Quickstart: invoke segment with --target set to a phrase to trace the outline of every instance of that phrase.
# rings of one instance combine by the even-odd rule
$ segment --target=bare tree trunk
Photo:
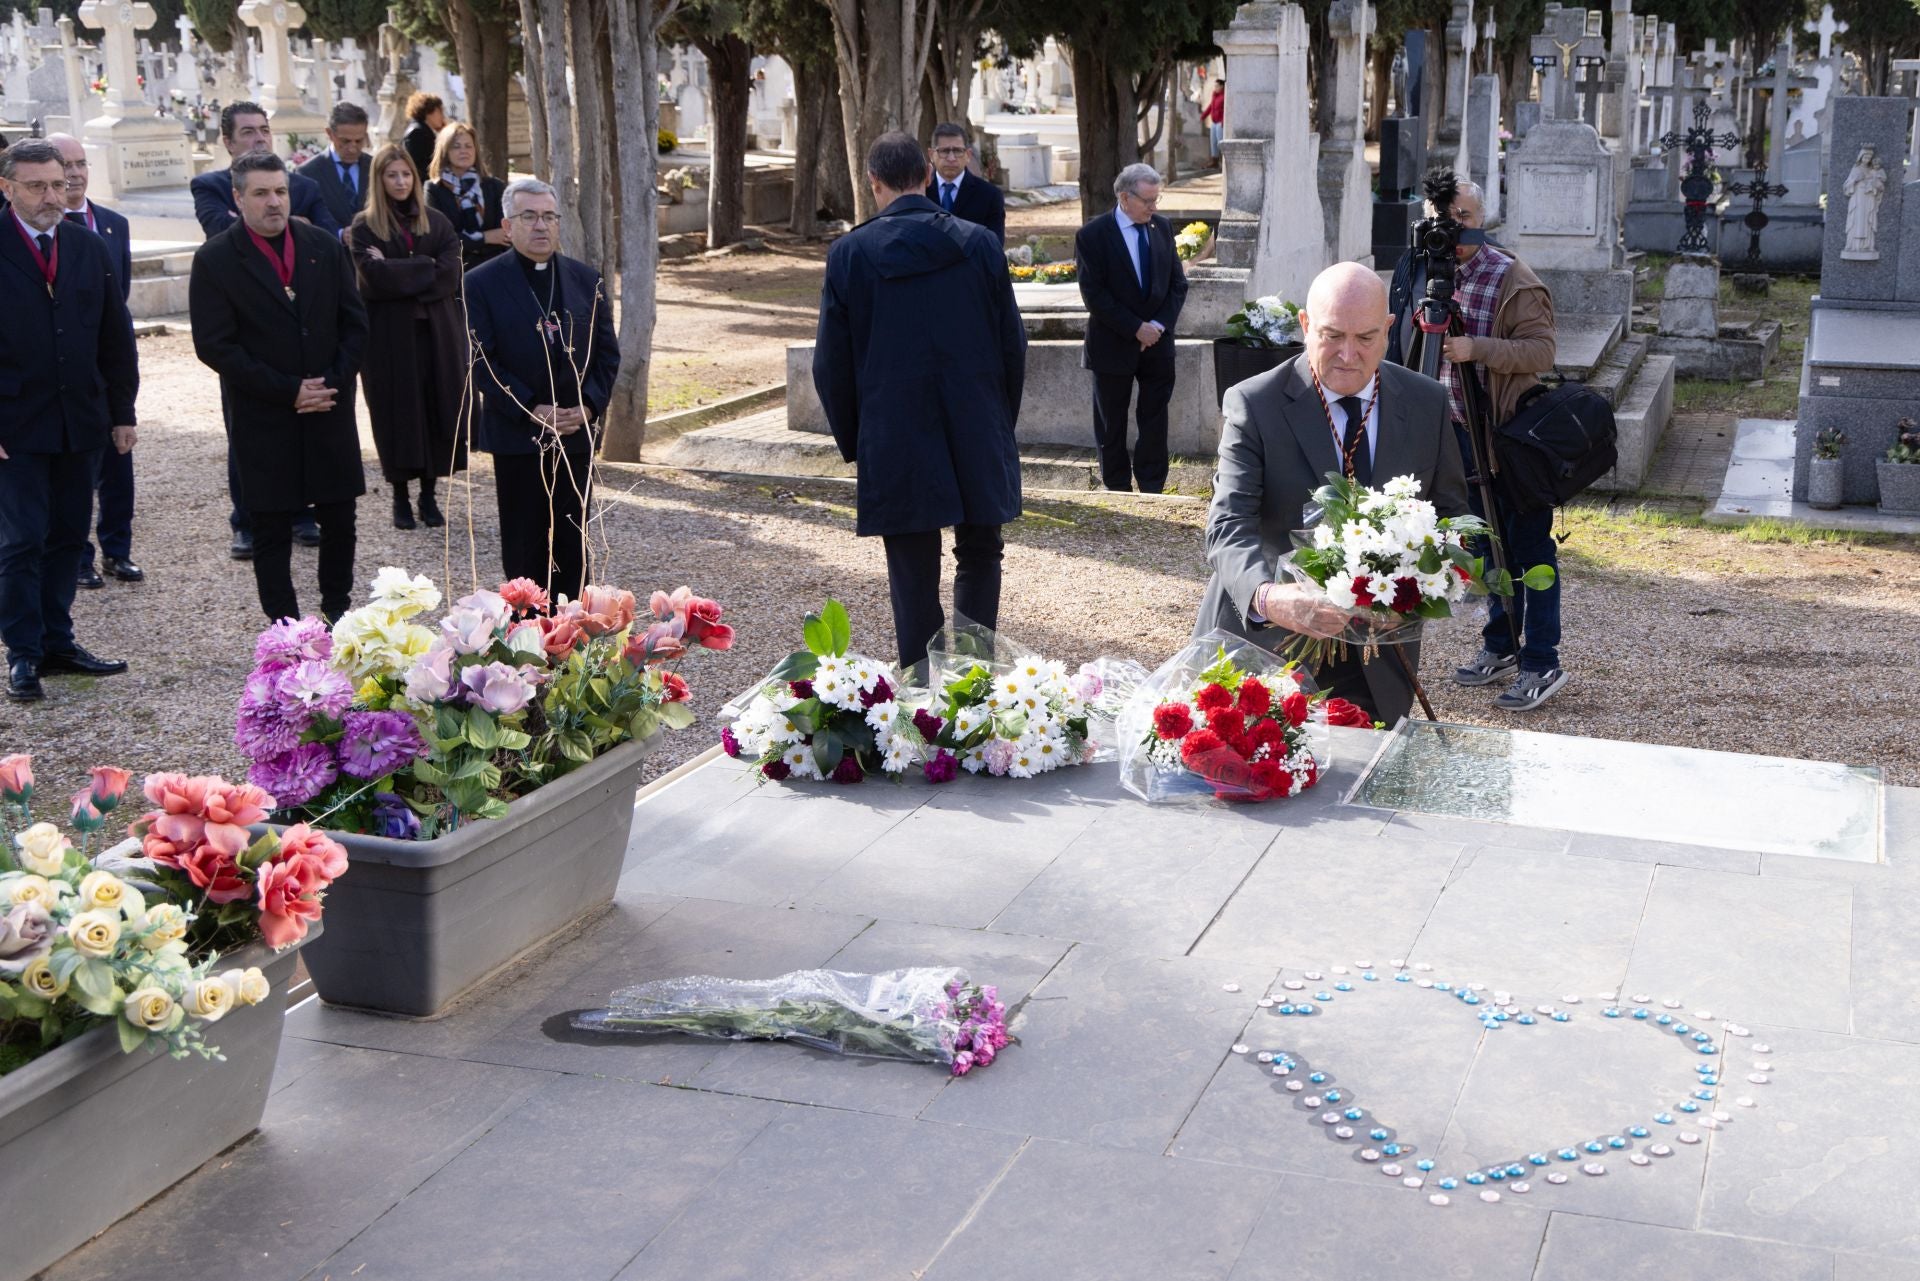
[[[925,73],[940,9],[936,0],[828,0],[833,20],[842,105],[848,138],[849,168],[857,177],[853,184],[857,216],[864,220],[875,213],[871,191],[864,180],[865,156],[875,140],[893,128],[918,133],[921,113],[920,86]]]
[[[566,0],[567,23],[574,83],[572,97],[575,118],[579,190],[578,209],[579,237],[576,255],[595,266],[607,261],[607,236],[602,197],[609,184],[605,180],[609,173],[607,137],[600,80],[601,64],[595,45],[596,14],[604,7],[604,0]]]
[[[710,176],[707,245],[709,250],[737,243],[745,232],[745,153],[750,122],[751,46],[737,35],[728,34],[716,39],[701,38],[697,43],[707,58],[713,105],[712,163]]]
[[[1392,51],[1378,42],[1369,42],[1369,74],[1371,82],[1371,93],[1366,117],[1365,136],[1367,140],[1378,142],[1381,122],[1385,117],[1387,101],[1391,93],[1391,73]]]
[[[817,150],[818,206],[834,219],[852,221],[856,214],[853,173],[848,164],[850,149],[842,105],[839,70],[836,62],[827,62],[822,69],[820,94],[823,104],[820,141]]]
[[[481,59],[478,76],[465,82],[477,86],[480,97],[476,103],[473,99],[474,90],[469,91],[470,110],[480,139],[481,160],[486,173],[505,176],[510,166],[510,128],[508,107],[509,63],[509,25],[500,21],[481,24]]]
[[[618,225],[618,184],[620,141],[611,44],[611,3],[602,7],[596,26],[597,77],[601,92],[601,118],[605,125],[606,137],[604,178],[594,183],[600,197],[604,260],[599,264],[603,271],[610,274],[617,268],[620,251]],[[635,139],[633,145],[642,145],[657,151],[657,133],[649,137]],[[633,0],[614,0],[629,3]]]
[[[648,408],[651,347],[658,316],[656,275],[659,261],[656,148],[635,141],[655,138],[659,127],[658,82],[659,61],[657,32],[676,7],[679,0],[615,0],[611,9],[610,39],[615,101],[615,129],[629,144],[619,148],[618,190],[620,211],[619,336],[622,363],[610,399],[603,448],[604,456],[613,461],[638,461],[643,446]]]
[[[984,0],[942,0],[935,42],[928,55],[925,78],[931,91],[934,123],[946,121],[965,124],[975,49],[978,43]]]
[[[829,100],[825,91],[830,62],[824,66],[810,61],[793,63],[794,89],[797,110],[793,191],[788,227],[793,234],[810,239],[816,232],[816,212],[819,206],[819,164],[814,158],[822,154],[821,142]]]
[[[543,81],[543,51],[538,22],[538,0],[519,0],[526,97],[529,112],[532,168],[536,174],[550,174],[547,102]],[[508,170],[503,166],[492,171],[503,178]]]
[[[566,64],[568,51],[565,0],[539,0],[541,33],[542,83],[546,99],[549,136],[549,172],[547,180],[556,190],[558,207],[562,217],[562,245],[564,252],[579,258],[582,242],[577,194],[575,125],[569,100],[572,95]]]
[[[1080,187],[1083,219],[1088,221],[1115,208],[1113,184],[1123,166],[1138,160],[1138,116],[1131,75],[1112,69],[1106,59],[1086,40],[1072,47],[1080,160]]]

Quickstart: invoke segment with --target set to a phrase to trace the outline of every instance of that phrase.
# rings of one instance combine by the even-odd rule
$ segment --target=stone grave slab
[[[1555,1215],[1546,1236],[1535,1281],[1610,1281],[1677,1274],[1765,1277],[1770,1281],[1826,1281],[1835,1261],[1824,1253],[1775,1244],[1704,1235],[1639,1224],[1607,1224],[1599,1220],[1569,1215]]]
[[[1562,377],[1585,381],[1600,366],[1613,342],[1620,336],[1622,322],[1617,315],[1574,313],[1556,314],[1555,349],[1555,369]]]
[[[1844,96],[1834,100],[1828,170],[1828,198],[1825,241],[1820,277],[1822,299],[1890,300],[1896,297],[1902,220],[1902,169],[1912,105],[1909,99]],[[1856,175],[1868,179],[1872,167],[1861,165],[1867,149],[1872,147],[1878,166],[1878,180],[1856,183]],[[1855,227],[1854,205],[1869,204],[1874,215],[1864,227]]]

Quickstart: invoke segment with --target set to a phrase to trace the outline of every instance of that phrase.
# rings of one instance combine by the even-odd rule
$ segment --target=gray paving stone
[[[636,889],[662,894],[760,904],[782,903],[809,891],[882,836],[927,799],[928,789],[874,783],[845,787],[831,784],[771,785],[759,789],[676,831],[643,853],[630,852],[625,883]]]
[[[1371,1183],[1383,1181],[1378,1167],[1357,1156],[1375,1126],[1388,1130],[1389,1140],[1407,1146],[1406,1164],[1437,1153],[1447,1122],[1473,1061],[1481,1031],[1470,1009],[1441,994],[1384,979],[1371,985],[1360,980],[1353,993],[1334,992],[1334,1000],[1313,1017],[1279,1016],[1271,1009],[1256,1009],[1238,1040],[1251,1048],[1248,1056],[1228,1056],[1168,1150],[1177,1156]],[[1288,1051],[1301,1064],[1292,1075],[1304,1085],[1295,1093],[1256,1060],[1259,1052]],[[1325,1111],[1364,1108],[1366,1118],[1349,1123],[1359,1138],[1342,1143],[1321,1119]],[[1309,1107],[1302,1100],[1320,1096],[1326,1087],[1343,1092],[1338,1106]],[[1290,1004],[1295,995],[1282,986],[1277,992]],[[1307,1079],[1316,1072],[1328,1078],[1317,1085]],[[1288,970],[1282,977],[1299,980],[1299,972]]]
[[[283,1035],[270,1089],[271,1093],[278,1093],[312,1071],[324,1070],[344,1056],[336,1047],[319,1042]]]
[[[1907,871],[1920,870],[1920,788],[1888,787],[1883,790],[1883,856],[1889,864]]]
[[[1028,1143],[980,1208],[940,1253],[926,1274],[930,1281],[991,1276],[1004,1281],[1055,1281],[1079,1277],[1225,1278],[1279,1180],[1244,1170],[1141,1153],[1036,1139]]]
[[[1833,1281],[1920,1281],[1920,1264],[1845,1254],[1835,1256]]]
[[[922,1115],[925,1119],[1154,1152],[1163,1151],[1213,1075],[1271,973],[1237,969],[1223,962],[1152,958],[1083,946],[1074,950],[1034,992],[1009,1026],[1020,1043],[1007,1048],[989,1070],[943,1091]],[[1229,994],[1221,988],[1236,981],[1243,990]]]
[[[697,1088],[899,1116],[915,1116],[948,1084],[949,1078],[941,1067],[837,1055],[802,1047],[746,1043],[724,1045],[688,1083]],[[907,966],[953,966],[965,970],[975,981],[994,984],[1009,1007],[1022,1000],[1072,945],[1062,942],[947,928],[877,922],[825,962],[826,968],[869,973]]]
[[[660,790],[644,795],[636,803],[634,824],[629,838],[626,862],[628,868],[650,857],[662,842],[675,843],[724,808],[758,791],[754,779],[740,771],[710,766],[691,772]]]
[[[1548,1224],[1548,1214],[1512,1202],[1491,1206],[1457,1196],[1444,1208],[1429,1205],[1426,1190],[1411,1191],[1395,1186],[1367,1186],[1291,1175],[1284,1177],[1230,1275],[1232,1281],[1357,1281],[1361,1278],[1444,1277],[1466,1281],[1527,1281]]]
[[[1435,1173],[1460,1177],[1496,1164],[1526,1163],[1532,1190],[1526,1199],[1535,1207],[1637,1222],[1691,1227],[1697,1212],[1707,1144],[1685,1144],[1675,1137],[1683,1129],[1718,1142],[1739,1127],[1713,1133],[1688,1124],[1677,1108],[1697,1088],[1696,1055],[1678,1038],[1650,1023],[1602,1018],[1594,1006],[1582,1002],[1569,1023],[1544,1022],[1528,1027],[1510,1024],[1484,1038],[1447,1129]],[[1630,1148],[1591,1155],[1581,1145],[1613,1136],[1627,1138]],[[1629,1161],[1629,1151],[1644,1151],[1660,1142],[1674,1150],[1641,1167]],[[1653,1115],[1663,1111],[1681,1118],[1680,1125],[1659,1125]],[[1543,1177],[1550,1169],[1566,1173],[1570,1181],[1556,1186]],[[1551,1164],[1535,1173],[1529,1155],[1548,1154]],[[1652,1132],[1647,1139],[1634,1139],[1626,1130],[1637,1123]],[[1578,1154],[1575,1162],[1559,1160],[1558,1152],[1571,1147]],[[1591,1162],[1607,1173],[1591,1177],[1580,1170]]]
[[[915,812],[799,899],[803,905],[824,910],[858,912],[886,919],[979,928],[989,924],[1102,813],[1101,808],[1065,800],[1050,803],[1025,800],[1005,788],[998,795],[980,790],[944,796]]]
[[[471,1281],[475,1278],[550,1277],[594,1281],[617,1274],[771,1123],[789,1111],[780,1105],[628,1082],[558,1077],[324,1263],[321,1272],[362,1281]]]
[[[1555,853],[1566,852],[1571,836],[1565,831],[1410,812],[1398,812],[1386,826],[1385,835],[1398,835],[1410,832],[1434,838],[1461,842],[1470,846],[1487,846]]]
[[[1920,1113],[1912,1106],[1916,1085],[1920,1085],[1920,1047],[1756,1025],[1731,1077],[1741,1091],[1756,1099],[1755,1122],[1739,1127],[1738,1142],[1716,1143],[1710,1158],[1699,1226],[1710,1231],[1765,1237],[1842,1252],[1920,1262],[1920,1183],[1909,1177],[1913,1153],[1920,1148]],[[1742,1079],[1754,1058],[1753,1044],[1768,1044],[1771,1082],[1759,1087]]]
[[[1228,812],[1195,805],[1167,805],[1151,807],[1126,807],[1105,812],[1060,853],[991,923],[997,931],[1070,939],[1162,955],[1183,955],[1233,894],[1273,836],[1272,830]]]
[[[1274,966],[1317,967],[1369,957],[1382,964],[1391,958],[1407,956],[1463,848],[1452,842],[1377,837],[1369,839],[1315,838],[1310,833],[1293,839],[1282,833],[1193,949],[1194,955],[1219,958],[1240,957]]]
[[[1841,1031],[1848,1027],[1852,896],[1850,886],[1781,877],[1753,877],[1662,866],[1657,872],[1625,985],[1628,990],[1677,997],[1694,1007],[1707,1006],[1737,1020]]]
[[[1782,854],[1763,854],[1761,861],[1761,876],[1779,876],[1857,885],[1903,885],[1912,890],[1920,890],[1920,870],[1913,865],[1899,866],[1884,862],[1870,863],[1813,856]]]
[[[337,1049],[324,1071],[311,1071],[272,1097],[260,1130],[43,1274],[45,1281],[194,1277],[196,1281],[280,1281],[303,1277],[387,1208],[407,1195],[553,1079],[545,1074],[487,1065],[446,1062],[356,1049]]]
[[[723,978],[771,978],[791,970],[819,967],[870,922],[868,918],[690,899],[644,927],[623,932],[530,1005],[512,1011],[490,1036],[462,1052],[464,1057],[510,1065],[599,1074],[637,1080],[684,1082],[713,1057],[724,1043],[679,1036],[620,1037],[569,1032],[563,1027],[568,1011],[603,1007],[614,990],[653,980],[705,974]]]
[[[1920,889],[1907,882],[1855,885],[1853,895],[1851,987],[1853,1002],[1851,1030],[1862,1036],[1895,1041],[1920,1042],[1920,934],[1913,929],[1916,904],[1920,904]]]
[[[1567,850],[1570,855],[1720,871],[1756,874],[1759,870],[1761,857],[1758,853],[1603,834],[1571,833]]]
[[[619,1276],[620,1281],[824,1281],[908,1277],[927,1267],[954,1229],[1006,1169],[1022,1143],[1017,1136],[820,1109],[794,1109],[770,1125],[705,1188],[692,1206],[656,1237]]]
[[[1420,932],[1408,959],[1435,965],[1435,976],[1500,986],[1540,1003],[1570,993],[1587,995],[1616,988],[1623,979],[1654,869],[1644,865],[1484,847],[1465,853]]]
[[[1763,1241],[1556,1213],[1551,1218],[1535,1281],[1658,1281],[1677,1276],[1711,1276],[1776,1281],[1828,1281],[1833,1276],[1834,1258],[1826,1253]]]

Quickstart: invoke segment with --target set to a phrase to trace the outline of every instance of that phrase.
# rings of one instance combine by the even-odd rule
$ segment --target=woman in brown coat
[[[461,299],[462,262],[460,239],[447,219],[425,205],[418,175],[405,148],[389,144],[373,158],[365,207],[355,218],[348,238],[370,327],[362,373],[374,438],[384,475],[393,486],[393,516],[396,529],[416,527],[407,482],[420,481],[419,519],[430,528],[446,523],[434,497],[436,480],[466,467],[466,444],[462,410],[468,363],[468,346]]]

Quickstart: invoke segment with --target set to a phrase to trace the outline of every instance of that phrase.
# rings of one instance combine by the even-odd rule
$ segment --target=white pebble
[[[1424,1180],[1421,1176],[1415,1175],[1413,1176],[1408,1176],[1402,1179],[1403,1186],[1412,1189],[1417,1189],[1424,1186]]]
[[[1229,993],[1236,993],[1241,990],[1240,985],[1236,983],[1227,983],[1222,985],[1222,990]]]
[[[1401,1176],[1404,1168],[1397,1163],[1388,1162],[1380,1167],[1383,1175],[1397,1178]]]
[[[1548,1183],[1556,1185],[1566,1184],[1569,1176],[1558,1171],[1553,1171],[1545,1176]]]
[[[1581,998],[1576,994],[1570,994],[1563,996],[1563,1003],[1571,1005],[1580,1004]]]
[[[1431,972],[1434,967],[1428,963],[1415,963],[1413,968],[1418,971],[1425,972]]]
[[[1688,1144],[1698,1144],[1701,1140],[1701,1136],[1690,1131],[1681,1131],[1676,1136],[1681,1143]]]
[[[1528,1194],[1531,1190],[1531,1183],[1523,1181],[1514,1183],[1508,1185],[1510,1191],[1517,1194]]]
[[[1753,1070],[1763,1072],[1772,1070],[1772,1064],[1767,1061],[1756,1061],[1752,1063]]]
[[[1583,1173],[1589,1176],[1604,1176],[1607,1172],[1605,1165],[1597,1162],[1584,1164],[1581,1168]]]
[[[1756,1106],[1756,1100],[1749,1096],[1741,1096],[1735,1099],[1736,1105],[1743,1108],[1752,1108]]]
[[[1630,1162],[1639,1166],[1651,1165],[1651,1158],[1644,1153],[1634,1152],[1629,1155]]]
[[[1766,1073],[1760,1072],[1749,1073],[1747,1079],[1751,1082],[1757,1084],[1769,1084],[1770,1078]]]
[[[1437,1206],[1445,1206],[1450,1204],[1450,1197],[1443,1193],[1436,1193],[1430,1195],[1428,1199],[1430,1204]]]
[[[1302,1083],[1297,1080],[1290,1080],[1285,1083],[1285,1088],[1291,1092],[1299,1092],[1304,1088]],[[1277,1075],[1282,1070],[1276,1067],[1275,1071]]]
[[[1246,1044],[1235,1044],[1232,1048],[1233,1053],[1239,1055],[1247,1054],[1250,1050],[1250,1046]]]
[[[1479,1193],[1479,1199],[1487,1203],[1498,1203],[1501,1199],[1500,1193],[1492,1190],[1484,1190]]]
[[[1766,1054],[1771,1052],[1769,1045],[1756,1043],[1752,1048],[1756,1054]]]

